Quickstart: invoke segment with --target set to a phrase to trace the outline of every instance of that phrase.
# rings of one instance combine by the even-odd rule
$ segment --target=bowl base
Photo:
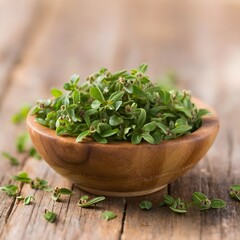
[[[74,184],[80,189],[95,195],[100,195],[112,197],[133,197],[145,195],[153,193],[158,191],[166,187],[167,185],[168,184],[155,188],[154,188],[147,190],[141,191],[123,192],[105,191],[94,189],[86,187],[81,186],[77,184]]]

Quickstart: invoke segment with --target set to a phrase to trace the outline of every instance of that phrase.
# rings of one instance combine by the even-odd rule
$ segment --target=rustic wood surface
[[[20,186],[22,195],[34,194],[36,202],[31,205],[25,206],[0,191],[0,239],[115,239],[214,239],[236,239],[240,234],[240,204],[228,197],[228,187],[232,184],[240,184],[240,125],[240,100],[239,96],[240,86],[239,80],[240,70],[240,0],[209,0],[197,1],[191,0],[175,1],[163,0],[101,1],[91,0],[87,1],[77,0],[66,1],[62,0],[0,0],[0,119],[1,123],[0,144],[0,151],[7,151],[18,157],[21,163],[19,167],[12,167],[2,156],[0,163],[0,186],[12,182],[11,176],[21,171],[27,171],[32,178],[38,176],[48,180],[51,185],[72,188],[75,194],[70,197],[65,197],[61,203],[54,203],[50,198],[50,193],[30,189],[28,185]],[[61,87],[72,73],[79,73],[83,79],[90,73],[95,71],[101,66],[105,66],[114,71],[121,68],[129,68],[137,66],[144,61],[150,65],[149,75],[156,80],[165,72],[172,69],[179,75],[179,87],[191,89],[194,95],[216,108],[220,119],[220,132],[215,143],[207,155],[196,167],[161,191],[144,197],[126,198],[109,198],[94,209],[80,209],[76,204],[80,196],[85,194],[65,179],[53,172],[44,161],[39,161],[17,153],[15,149],[16,136],[25,130],[25,126],[13,126],[10,121],[11,116],[25,103],[33,103],[36,99],[48,97],[50,87]],[[158,204],[162,199],[162,195],[167,192],[190,200],[193,191],[202,191],[210,197],[218,197],[227,201],[227,207],[221,210],[202,212],[194,210],[183,216],[172,213],[165,208],[158,209]],[[45,221],[43,214],[45,208],[55,211],[58,215],[57,223],[52,224]],[[147,212],[139,210],[138,203],[145,198],[154,202],[154,208]],[[117,213],[117,219],[107,222],[101,219],[102,210],[111,210]]]

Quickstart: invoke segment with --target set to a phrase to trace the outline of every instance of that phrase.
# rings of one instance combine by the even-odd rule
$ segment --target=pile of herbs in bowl
[[[166,90],[157,83],[153,84],[145,73],[148,65],[144,64],[129,72],[125,70],[113,73],[104,68],[89,76],[86,82],[79,84],[80,80],[79,75],[73,75],[68,83],[64,83],[64,92],[57,89],[52,89],[53,98],[38,101],[27,118],[28,129],[33,143],[42,157],[55,171],[72,181],[83,190],[98,195],[121,197],[137,196],[151,193],[157,191],[184,174],[189,169],[193,167],[206,153],[214,141],[218,131],[218,119],[213,109],[195,98],[192,99],[188,91]],[[206,116],[209,110],[211,114]]]
[[[138,144],[145,141],[151,144],[158,144],[165,140],[173,139],[193,132],[201,126],[202,122],[202,117],[209,112],[205,109],[198,109],[192,101],[189,91],[165,90],[161,85],[152,83],[146,74],[147,64],[141,64],[138,69],[134,69],[129,72],[124,70],[113,73],[109,72],[106,68],[102,68],[97,72],[89,76],[86,82],[79,84],[80,78],[78,75],[72,75],[70,82],[64,84],[64,92],[57,89],[52,89],[51,91],[53,98],[45,100],[39,100],[30,113],[36,116],[35,120],[40,124],[56,131],[57,135],[64,136],[66,135],[76,137],[76,142],[82,142],[86,138],[91,138],[100,143],[106,143],[116,141],[128,141],[134,144]]]

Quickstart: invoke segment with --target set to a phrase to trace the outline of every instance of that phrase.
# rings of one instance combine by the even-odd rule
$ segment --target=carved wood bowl
[[[142,143],[138,145],[134,145],[129,142],[117,142],[106,144],[100,144],[91,140],[80,143],[76,143],[74,137],[67,137],[57,136],[54,130],[45,127],[35,122],[35,116],[29,115],[27,119],[28,129],[33,143],[40,154],[43,158],[56,172],[72,181],[81,189],[94,194],[99,195],[122,197],[138,196],[148,194],[157,191],[161,189],[181,176],[188,170],[192,168],[205,155],[215,139],[219,128],[219,124],[217,116],[214,110],[199,100],[193,99],[198,108],[207,108],[212,114],[203,118],[202,126],[194,132],[188,135],[172,140],[165,141],[157,145],[153,145],[146,143]]]

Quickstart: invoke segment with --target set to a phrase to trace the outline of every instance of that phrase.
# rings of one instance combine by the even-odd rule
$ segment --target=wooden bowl
[[[28,129],[33,143],[40,154],[43,158],[56,172],[72,181],[83,190],[98,195],[121,197],[139,196],[151,193],[159,190],[163,188],[168,184],[183,175],[186,171],[194,166],[206,153],[215,140],[219,128],[219,124],[217,116],[214,110],[200,101],[201,100],[193,99],[198,108],[207,108],[212,114],[203,118],[202,126],[196,131],[188,135],[172,140],[165,141],[157,145],[153,145],[146,143],[142,143],[138,145],[134,145],[128,142],[115,142],[107,144],[100,144],[91,140],[80,143],[76,143],[74,137],[65,137],[57,136],[54,130],[45,127],[35,122],[35,116],[29,115],[27,119]]]

